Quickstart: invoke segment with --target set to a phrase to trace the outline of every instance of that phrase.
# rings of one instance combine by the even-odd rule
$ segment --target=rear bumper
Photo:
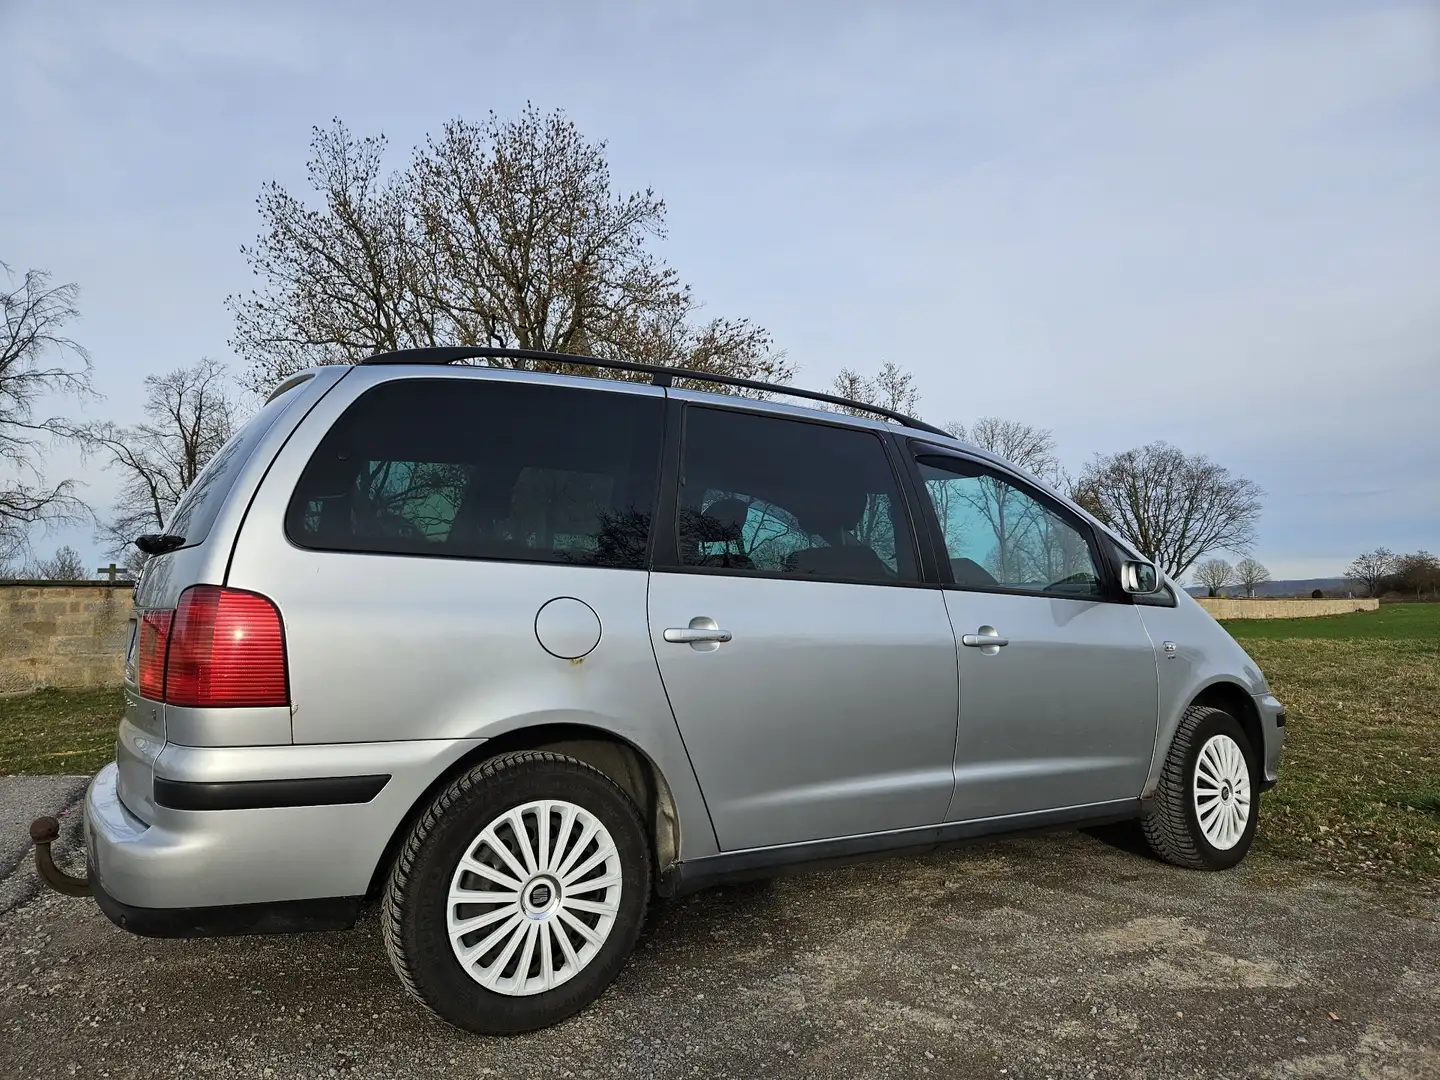
[[[293,922],[292,929],[325,929],[353,921],[354,907],[365,894],[392,838],[433,782],[480,740],[438,740],[376,744],[231,748],[165,747],[155,762],[151,791],[160,798],[140,801],[147,819],[137,816],[119,799],[116,764],[105,766],[90,783],[85,800],[85,835],[92,890],[102,909],[116,922],[138,933],[183,936],[200,933],[271,933]],[[258,908],[304,901],[287,912],[265,913]]]
[[[91,869],[91,893],[103,913],[117,926],[141,936],[169,938],[278,934],[349,929],[355,924],[363,897],[340,897],[239,905],[187,908],[142,908],[120,903],[105,890]]]

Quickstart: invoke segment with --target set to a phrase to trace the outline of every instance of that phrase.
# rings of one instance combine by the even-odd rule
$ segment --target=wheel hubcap
[[[1251,792],[1248,766],[1244,755],[1237,743],[1228,735],[1220,734],[1211,737],[1202,747],[1197,759],[1192,787],[1196,816],[1206,840],[1217,849],[1228,850],[1238,843],[1247,826],[1251,810]]]
[[[520,805],[499,816],[483,829],[461,858],[452,877],[447,904],[447,930],[454,955],[468,975],[489,990],[512,996],[524,996],[544,992],[569,980],[593,960],[613,929],[622,890],[620,859],[614,841],[601,822],[584,808],[565,801],[545,800]]]

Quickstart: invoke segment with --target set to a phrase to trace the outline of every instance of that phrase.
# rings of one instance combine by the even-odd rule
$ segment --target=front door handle
[[[976,633],[963,635],[961,639],[963,646],[981,649],[982,653],[988,655],[993,655],[997,653],[999,648],[1009,644],[1009,639],[1001,636],[993,626],[981,625]]]
[[[732,632],[720,629],[713,619],[704,616],[691,619],[688,626],[684,628],[668,628],[663,631],[663,640],[669,643],[688,644],[698,651],[710,651],[716,649],[718,645],[732,640]]]

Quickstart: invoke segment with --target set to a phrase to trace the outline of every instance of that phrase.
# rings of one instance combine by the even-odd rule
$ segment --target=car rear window
[[[163,528],[165,533],[185,537],[185,548],[197,545],[205,540],[226,499],[242,467],[270,427],[301,395],[287,392],[271,400],[232,435],[201,472],[182,497]]]
[[[470,380],[409,379],[387,382],[362,394],[325,436],[302,475],[287,511],[286,533],[296,545],[321,550],[561,563],[626,568],[643,568],[654,512],[660,459],[663,404],[659,397],[528,383]]]

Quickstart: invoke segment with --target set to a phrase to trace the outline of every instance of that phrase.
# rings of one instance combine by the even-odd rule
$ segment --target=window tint
[[[199,474],[184,494],[164,526],[164,532],[185,537],[185,547],[197,545],[205,540],[243,466],[265,434],[275,422],[301,395],[288,393],[268,402],[226,442]]]
[[[867,432],[734,411],[692,407],[687,410],[678,529],[681,558],[685,565],[849,581],[891,583],[916,580],[914,553],[894,476],[879,437]]]
[[[320,549],[553,562],[632,568],[644,567],[661,451],[662,401],[656,397],[531,384],[433,379],[389,382],[367,392],[350,407],[324,439],[301,478],[287,514],[287,533],[299,545]]]
[[[955,582],[963,586],[1045,592],[1068,596],[1103,596],[1105,589],[1084,533],[1046,504],[1010,482],[952,458],[920,459],[920,475],[940,523]]]

